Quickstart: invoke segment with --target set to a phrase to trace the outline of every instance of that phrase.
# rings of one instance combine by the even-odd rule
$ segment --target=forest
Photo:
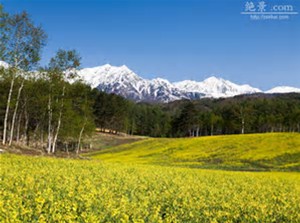
[[[80,54],[75,50],[58,49],[46,66],[40,67],[41,53],[47,42],[47,35],[42,27],[34,23],[26,12],[12,15],[5,13],[0,4],[0,60],[9,63],[9,68],[0,67],[0,135],[3,145],[25,145],[43,149],[48,153],[54,153],[58,150],[69,150],[78,153],[84,144],[84,140],[95,132],[96,127],[99,131],[108,131],[112,134],[122,133],[155,137],[193,137],[211,135],[274,132],[300,132],[300,94],[293,93],[268,95],[264,94],[242,95],[231,98],[211,99],[207,98],[193,101],[182,100],[166,104],[153,104],[133,102],[114,94],[107,94],[92,88],[76,78],[76,70],[80,69],[81,61]]]
[[[144,135],[154,137],[191,137],[212,135],[235,134],[257,133],[274,132],[300,132],[300,94],[295,93],[283,94],[264,94],[242,95],[231,98],[226,98],[216,99],[206,98],[192,101],[186,100],[177,101],[166,104],[157,104],[135,103],[116,95],[99,92],[96,98],[93,111],[95,118],[95,125],[100,128],[105,129],[111,129],[115,132],[125,132],[128,134]]]

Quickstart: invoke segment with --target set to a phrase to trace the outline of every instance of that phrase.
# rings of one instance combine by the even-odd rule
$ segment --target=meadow
[[[228,135],[224,136],[212,136],[189,138],[150,138],[101,150],[101,151],[91,154],[92,158],[100,160],[104,162],[125,163],[130,163],[151,164],[173,166],[180,166],[197,168],[235,170],[246,171],[300,171],[300,133],[266,133],[264,134]]]
[[[111,147],[108,142],[103,144],[103,149],[97,152],[85,153],[90,159],[74,159],[6,154],[0,154],[0,222],[300,222],[300,176],[298,171],[299,163],[300,134],[290,133],[273,133],[269,134],[240,135],[174,139],[143,138],[139,141],[131,142],[121,145],[121,141],[109,140],[114,142]],[[95,144],[98,140],[93,138]]]
[[[96,160],[78,160],[35,157],[5,154],[0,156],[1,173],[0,184],[0,222],[300,222],[300,177],[299,173],[273,172],[238,172],[215,170],[206,170],[177,167],[171,167],[135,164],[120,164],[106,163]]]

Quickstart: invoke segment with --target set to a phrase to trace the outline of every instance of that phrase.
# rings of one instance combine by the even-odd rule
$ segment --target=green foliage
[[[94,114],[96,118],[96,126],[105,129],[109,129],[115,132],[123,131],[129,134],[135,134],[156,137],[174,137],[195,136],[249,133],[280,132],[300,132],[300,99],[299,94],[267,95],[252,95],[223,99],[203,99],[195,101],[179,101],[167,104],[156,104],[134,103],[114,94],[107,94],[103,92],[97,94],[95,99]]]
[[[147,136],[162,137],[167,136],[170,129],[170,116],[165,112],[162,109],[159,105],[141,104],[136,104],[117,95],[113,94],[107,94],[103,92],[97,92],[96,95],[94,107],[95,122],[98,128],[103,130],[108,130],[115,133],[120,132],[124,132],[128,134],[147,135]]]
[[[300,171],[300,160],[292,157],[298,157],[300,152],[300,134],[296,133],[271,133],[267,134],[253,134],[225,136],[201,137],[196,138],[164,139],[155,138],[142,140],[134,143],[122,145],[101,151],[91,157],[104,161],[126,163],[147,163],[163,165],[180,166],[185,166],[197,168],[240,170],[257,171],[276,170],[285,171],[289,170]]]
[[[160,222],[299,222],[300,202],[299,174],[293,173],[258,173],[214,171],[183,168],[175,168],[130,164],[109,164],[96,161],[82,161],[45,158],[25,157],[9,155],[0,155],[1,172],[0,177],[0,222],[7,222]]]
[[[171,103],[165,106],[168,113],[172,114],[172,130],[170,136],[181,136],[229,134],[251,133],[274,132],[300,132],[300,119],[299,115],[300,101],[300,94],[279,94],[277,95],[252,95],[238,96],[233,98],[221,99],[203,99],[191,102],[180,101]],[[197,134],[190,134],[191,130],[193,131],[197,130]]]
[[[90,100],[91,94],[91,88],[88,86],[80,82],[74,82],[73,84],[68,86],[66,93],[64,109],[63,114],[63,122],[61,131],[60,136],[61,141],[68,141],[68,139],[73,141],[77,141],[80,131],[83,125],[85,125],[84,136],[87,137],[94,133],[95,128],[93,112],[92,107],[94,102]]]
[[[196,110],[195,106],[192,102],[188,102],[182,109],[180,116],[174,121],[174,129],[176,132],[175,134],[177,135],[179,131],[185,134],[185,135],[194,136],[194,133],[193,133],[197,127],[199,123],[198,111]]]
[[[26,12],[23,12],[19,14],[10,15],[1,17],[0,34],[0,50],[1,48],[0,60],[4,60],[14,67],[25,71],[29,70],[36,65],[40,58],[41,49],[45,45],[47,37],[44,31],[41,26],[35,26],[33,22],[29,16]]]
[[[20,76],[16,81],[15,85],[19,85],[20,82],[24,81],[24,88],[21,96],[17,116],[16,133],[19,132],[19,134],[15,134],[15,140],[19,140],[18,143],[24,143],[28,145],[37,147],[41,149],[46,147],[46,143],[48,126],[48,104],[49,96],[51,93],[52,103],[52,111],[53,115],[52,120],[53,130],[56,126],[61,111],[62,113],[61,120],[62,124],[58,136],[58,149],[65,149],[64,143],[76,144],[82,127],[84,125],[83,139],[88,138],[95,130],[93,111],[93,92],[90,87],[80,82],[75,82],[71,84],[61,79],[55,79],[28,77],[24,79]],[[0,105],[0,131],[3,125],[3,119],[5,111],[5,102],[10,84],[10,77],[6,73],[11,71],[0,70],[0,74],[1,78],[0,83],[0,99],[2,99]],[[16,100],[12,100],[11,104],[14,106]],[[64,96],[62,96],[63,86],[65,90]],[[14,91],[13,98],[16,98],[16,91]],[[61,104],[63,98],[63,108]]]
[[[7,15],[4,11],[3,8],[3,6],[0,2],[0,32],[1,32],[5,24],[5,19]],[[2,44],[0,44],[0,58],[3,58],[5,49],[5,46]],[[0,35],[1,37],[1,33]]]
[[[59,49],[56,54],[55,57],[51,58],[49,65],[49,68],[52,70],[57,70],[63,72],[70,69],[74,69],[79,67],[81,58],[76,50],[71,50],[67,51],[62,49]]]

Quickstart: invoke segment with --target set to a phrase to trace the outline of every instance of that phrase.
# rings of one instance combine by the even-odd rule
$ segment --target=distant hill
[[[300,133],[267,133],[265,134],[258,134],[236,135],[189,138],[170,139],[162,138],[151,138],[128,144],[118,146],[98,152],[91,157],[108,162],[133,163],[141,163],[165,165],[178,166],[186,166],[194,168],[224,169],[233,170],[258,171],[278,170],[283,171],[300,171]]]

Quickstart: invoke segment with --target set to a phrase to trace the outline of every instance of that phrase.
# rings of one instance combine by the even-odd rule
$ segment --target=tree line
[[[258,133],[273,132],[300,132],[300,94],[291,94],[287,94],[267,95],[261,94],[237,96],[233,98],[221,99],[203,99],[199,101],[191,102],[187,102],[183,104],[179,113],[180,114],[174,116],[171,136],[192,136],[209,135],[232,134]]]
[[[300,94],[295,93],[271,95],[260,94],[236,96],[232,98],[218,99],[211,99],[207,98],[193,101],[185,100],[177,101],[166,104],[157,104],[135,103],[116,95],[99,92],[95,101],[94,114],[96,118],[95,125],[103,129],[112,129],[115,133],[119,132],[156,137],[191,137],[212,135],[231,134],[261,133],[270,132],[300,132]]]

